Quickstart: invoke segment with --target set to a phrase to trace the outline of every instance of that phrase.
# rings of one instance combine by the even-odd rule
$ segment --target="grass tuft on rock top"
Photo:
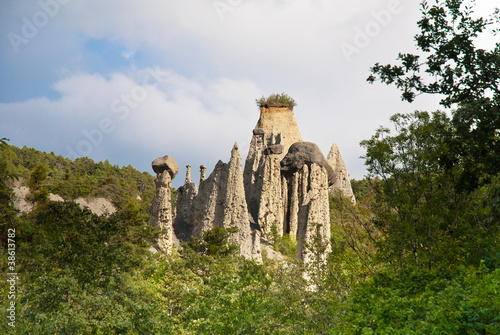
[[[284,93],[278,94],[272,94],[266,98],[266,97],[262,96],[260,99],[256,99],[256,102],[259,107],[288,107],[293,110],[293,107],[297,105],[294,99],[283,92]]]

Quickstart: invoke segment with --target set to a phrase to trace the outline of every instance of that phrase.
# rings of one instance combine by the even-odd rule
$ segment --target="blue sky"
[[[421,97],[413,104],[402,103],[395,88],[365,83],[369,68],[376,62],[391,63],[399,51],[414,52],[413,37],[419,15],[418,1],[402,0],[333,0],[200,0],[184,1],[162,0],[138,1],[100,0],[4,0],[0,5],[0,137],[10,138],[12,144],[70,156],[83,155],[98,160],[108,159],[112,164],[129,165],[151,173],[150,162],[158,156],[171,155],[181,167],[181,175],[173,183],[178,186],[182,183],[185,164],[193,165],[193,179],[197,178],[196,168],[203,163],[211,170],[219,158],[227,162],[233,143],[238,141],[244,160],[253,129],[259,116],[254,99],[273,93],[285,92],[294,97],[298,104],[294,111],[304,140],[317,143],[326,156],[332,143],[338,144],[352,178],[361,179],[366,173],[359,142],[371,136],[379,125],[388,125],[389,116],[396,113],[438,109],[438,97]],[[477,2],[484,13],[488,13],[492,6],[484,0]]]

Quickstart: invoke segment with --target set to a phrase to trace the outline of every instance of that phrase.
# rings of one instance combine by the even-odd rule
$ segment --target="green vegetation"
[[[423,52],[431,53],[425,62],[436,83],[424,83],[421,78],[411,76],[421,68],[409,55],[401,56],[402,66],[374,66],[371,79],[396,84],[410,101],[419,93],[440,93],[445,95],[444,104],[457,103],[457,109],[448,114],[441,112],[416,112],[391,116],[394,132],[382,127],[370,138],[361,142],[370,176],[351,184],[358,200],[356,205],[339,194],[330,198],[332,252],[323,260],[321,243],[312,243],[314,261],[307,267],[293,260],[297,245],[290,237],[272,234],[271,245],[288,258],[286,266],[267,258],[262,265],[238,257],[238,247],[229,242],[230,231],[216,227],[188,243],[168,257],[149,250],[158,231],[150,227],[148,211],[153,193],[153,177],[129,167],[122,168],[84,158],[73,161],[32,149],[9,147],[5,139],[0,139],[0,283],[1,306],[4,311],[10,304],[7,276],[9,261],[8,238],[15,238],[16,304],[16,329],[11,329],[3,315],[0,333],[33,334],[498,334],[500,327],[500,150],[498,77],[499,47],[492,51],[477,50],[470,40],[487,25],[486,21],[472,21],[460,0],[449,0],[429,7],[425,1],[417,42]],[[99,217],[71,202],[49,202],[45,196],[48,191],[70,200],[78,196],[101,195],[111,197],[119,209],[114,215]],[[31,213],[19,216],[13,205],[13,192],[7,185],[19,176],[29,186],[35,207]],[[9,236],[9,229],[15,229],[15,237]]]
[[[256,102],[259,107],[288,107],[293,110],[293,108],[297,105],[294,99],[283,92],[284,93],[278,94],[272,94],[268,97],[267,98],[263,96],[259,99],[256,99]]]
[[[34,149],[25,147],[21,148],[4,144],[0,148],[3,163],[7,165],[7,170],[18,177],[22,178],[31,191],[30,200],[34,202],[43,201],[49,193],[58,194],[66,200],[74,200],[80,197],[103,197],[112,201],[116,206],[121,208],[132,202],[148,211],[154,194],[154,178],[151,174],[139,171],[129,165],[121,168],[116,165],[111,165],[108,160],[96,163],[91,159],[84,157],[73,160],[56,155],[52,152],[48,154]]]

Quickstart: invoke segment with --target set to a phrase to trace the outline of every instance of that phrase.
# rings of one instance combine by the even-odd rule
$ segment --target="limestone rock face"
[[[195,183],[191,180],[190,167],[188,164],[186,175],[185,184],[177,189],[178,191],[176,203],[176,213],[173,225],[175,235],[180,241],[185,242],[189,241],[192,235],[193,225],[193,219],[192,208],[196,197],[198,193],[198,190]]]
[[[166,156],[160,157],[155,159],[152,163],[152,167],[154,172],[158,175],[167,170],[170,175],[171,180],[173,180],[177,174],[179,170],[179,166],[178,165],[173,158],[167,155]]]
[[[289,152],[281,162],[283,205],[284,214],[283,233],[288,233],[292,237],[296,237],[298,242],[297,259],[308,263],[312,261],[310,247],[317,236],[328,253],[330,247],[330,219],[328,190],[329,186],[329,171],[323,161],[316,156],[316,151],[306,150],[305,153],[314,151],[315,155],[296,155],[304,152],[293,148],[295,144],[291,146]],[[310,149],[317,146],[306,145]],[[320,162],[323,166],[315,162]]]
[[[254,129],[248,155],[245,162],[244,175],[244,188],[249,212],[255,222],[257,222],[261,192],[262,190],[262,177],[264,172],[264,168],[263,164],[264,160],[264,152],[267,146],[265,143],[266,141],[265,131],[261,128]]]
[[[262,183],[259,205],[258,216],[258,223],[263,235],[269,235],[272,231],[272,226],[275,225],[277,229],[278,234],[282,236],[283,230],[283,210],[282,206],[280,156],[282,148],[282,145],[274,145],[267,148],[265,151],[263,166]],[[279,150],[272,150],[276,147],[280,147]]]
[[[99,216],[104,215],[109,215],[115,213],[117,209],[111,201],[105,198],[79,198],[74,201],[82,207],[86,207]],[[14,207],[21,212],[19,214],[32,211],[34,207],[33,203],[26,200],[26,196],[31,192],[27,186],[22,186],[24,180],[20,179],[20,180],[13,181],[8,184],[14,190]],[[51,201],[63,202],[65,200],[60,195],[49,193],[47,198]]]
[[[259,218],[259,208],[263,189],[273,189],[273,186],[265,185],[270,180],[264,181],[265,163],[271,160],[265,158],[266,155],[277,155],[281,160],[287,152],[289,148],[294,142],[303,141],[293,112],[289,107],[260,107],[260,116],[254,130],[248,154],[245,162],[244,175],[244,179],[245,191],[249,212],[253,219],[257,222]],[[280,184],[280,177],[277,181],[273,179],[272,183],[276,184]],[[273,170],[269,166],[267,172]]]
[[[280,157],[283,157],[293,143],[303,141],[293,112],[289,107],[260,107],[260,117],[255,128],[263,129],[265,134],[265,145],[267,146],[275,144],[279,144],[283,145],[283,152]]]
[[[329,183],[333,184],[335,177],[333,169],[328,163],[318,146],[314,143],[308,142],[298,142],[291,145],[286,155],[281,162],[281,170],[285,172],[290,172],[292,173],[301,169],[306,164],[314,163],[326,169]]]
[[[340,151],[337,144],[333,144],[327,157],[327,161],[332,168],[334,172],[335,176],[333,184],[330,187],[330,194],[334,195],[336,192],[340,191],[345,197],[349,197],[353,203],[356,203],[355,197],[353,193],[346,165],[342,158]]]
[[[86,207],[90,209],[93,213],[100,216],[105,215],[109,215],[115,213],[117,210],[113,203],[109,200],[104,198],[79,198],[75,200],[75,203],[79,204],[82,208]]]
[[[171,198],[172,175],[175,176],[178,171],[178,165],[170,156],[165,156],[160,158],[155,159],[152,164],[153,170],[157,171],[157,177],[155,180],[156,190],[151,209],[151,213],[152,217],[150,225],[155,227],[159,227],[161,231],[157,241],[157,246],[168,254],[171,252],[174,238],[173,230]]]
[[[14,207],[22,213],[24,213],[32,211],[34,207],[33,203],[30,202],[25,199],[26,197],[30,192],[28,187],[24,186],[21,186],[19,183],[19,186],[17,186],[13,187],[14,195]]]
[[[298,242],[297,258],[306,264],[310,263],[313,259],[310,248],[313,243],[316,236],[319,237],[321,245],[327,249],[321,254],[322,261],[326,260],[326,255],[330,250],[330,219],[329,210],[328,179],[327,172],[325,168],[313,163],[310,167],[304,166],[302,173],[302,189],[300,195],[302,197],[299,201],[299,214],[297,238]]]
[[[243,177],[240,152],[236,143],[231,153],[231,158],[228,164],[219,161],[212,172],[207,179],[200,184],[198,195],[194,200],[193,209],[193,236],[199,236],[203,231],[211,229],[215,226],[226,228],[235,228],[238,230],[230,236],[230,240],[240,246],[240,255],[257,261],[261,261],[260,249],[260,239],[257,233],[251,231],[249,218],[243,183]]]

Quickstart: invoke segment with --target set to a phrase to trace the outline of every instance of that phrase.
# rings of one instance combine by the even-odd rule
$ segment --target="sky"
[[[362,179],[367,173],[360,141],[370,138],[379,126],[390,126],[389,117],[396,113],[409,113],[415,110],[442,110],[437,96],[421,96],[412,104],[402,102],[397,88],[365,82],[374,63],[394,63],[398,52],[416,52],[413,37],[418,31],[416,23],[420,16],[419,1],[413,0],[150,0],[146,1],[130,0],[3,0],[0,6],[0,137],[9,138],[12,145],[26,146],[72,158],[87,156],[97,161],[108,159],[112,164],[127,165],[152,173],[151,163],[156,157],[171,155],[181,168],[173,186],[183,184],[186,164],[192,165],[194,181],[198,178],[198,165],[205,164],[210,172],[218,160],[228,161],[234,143],[238,142],[244,161],[259,112],[255,99],[284,91],[298,102],[294,112],[304,141],[316,142],[326,157],[332,144],[337,143],[352,179]],[[478,0],[478,13],[491,14],[491,1]]]

